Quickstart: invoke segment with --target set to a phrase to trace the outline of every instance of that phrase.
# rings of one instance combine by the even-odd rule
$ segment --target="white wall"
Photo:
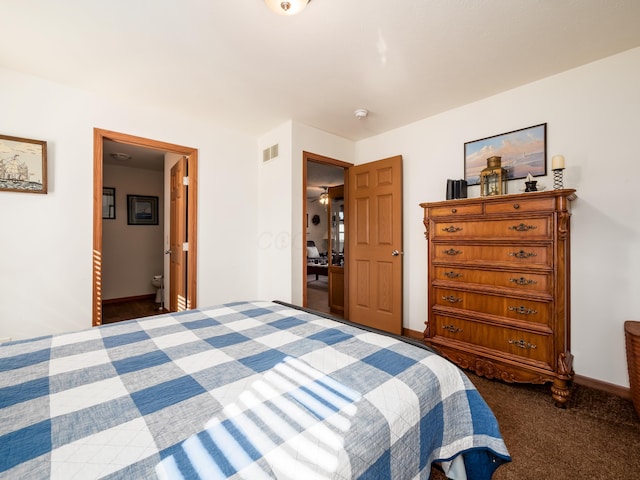
[[[259,212],[258,229],[259,233],[256,245],[258,249],[258,264],[259,280],[258,293],[260,299],[291,301],[292,281],[291,272],[292,219],[291,215],[293,199],[290,193],[293,180],[291,167],[292,157],[291,146],[292,124],[289,120],[260,139],[257,157],[259,176],[258,202],[257,207]],[[279,155],[266,162],[262,162],[262,150],[278,143]]]
[[[115,188],[116,219],[103,220],[102,293],[103,300],[123,298],[155,293],[156,289],[151,284],[151,280],[154,275],[162,275],[164,267],[163,240],[164,218],[162,207],[164,198],[163,183],[163,172],[107,164],[103,164],[103,186]],[[146,195],[158,197],[158,225],[128,225],[128,216],[127,195]]]
[[[260,181],[258,205],[259,219],[258,247],[259,253],[259,295],[261,299],[270,300],[277,299],[302,305],[303,260],[307,254],[302,243],[303,232],[306,227],[306,219],[302,218],[303,182],[302,176],[303,152],[306,151],[349,163],[353,161],[354,143],[348,140],[296,122],[288,121],[260,138],[257,158]],[[262,150],[276,143],[279,144],[279,156],[267,162],[262,162]]]
[[[201,120],[185,118],[178,115],[100,99],[83,92],[12,71],[0,69],[0,130],[5,135],[48,141],[48,195],[0,192],[0,325],[0,337],[24,338],[91,327],[92,304],[93,128],[101,128],[199,149],[198,274],[198,305],[203,306],[216,303],[256,297],[258,281],[256,274],[257,199],[256,138],[208,125]]]
[[[577,189],[578,199],[572,203],[572,349],[576,374],[628,387],[623,326],[624,320],[640,318],[640,211],[634,188],[640,177],[640,162],[637,158],[640,102],[640,49],[635,49],[442,114],[360,142],[356,146],[357,164],[401,153],[404,160],[404,287],[405,327],[422,332],[427,314],[426,281],[426,247],[420,202],[444,200],[446,178],[463,178],[463,144],[468,141],[547,122],[547,162],[555,153],[566,156],[565,187]],[[542,184],[552,189],[552,178],[539,178]],[[473,187],[468,196],[478,196],[477,187]]]

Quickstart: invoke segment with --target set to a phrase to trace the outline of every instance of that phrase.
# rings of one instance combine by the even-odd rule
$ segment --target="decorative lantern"
[[[482,170],[480,174],[480,193],[482,197],[487,196],[502,195],[507,193],[507,171],[501,167],[501,156],[494,156],[487,159],[487,167]]]

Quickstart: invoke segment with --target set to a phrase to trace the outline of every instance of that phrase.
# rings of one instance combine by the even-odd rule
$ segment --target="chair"
[[[314,260],[322,258],[314,241],[312,240],[307,240],[307,263],[314,263]]]

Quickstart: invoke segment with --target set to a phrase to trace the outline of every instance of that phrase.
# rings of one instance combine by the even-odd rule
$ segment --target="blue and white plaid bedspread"
[[[79,332],[10,343],[0,347],[0,478],[59,478],[65,480],[95,478],[174,478],[387,479],[429,478],[431,462],[451,459],[463,451],[469,478],[489,478],[496,467],[510,459],[493,415],[471,383],[458,368],[426,349],[273,302],[246,302],[139,319]]]

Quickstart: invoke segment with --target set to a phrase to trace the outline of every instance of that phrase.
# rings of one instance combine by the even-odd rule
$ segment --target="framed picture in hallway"
[[[43,141],[0,135],[0,191],[10,191],[28,193],[47,193],[47,142]]]
[[[115,188],[109,187],[103,187],[102,206],[102,219],[116,219],[115,208]]]
[[[128,216],[127,221],[128,225],[158,225],[158,196],[127,195],[127,204]]]

